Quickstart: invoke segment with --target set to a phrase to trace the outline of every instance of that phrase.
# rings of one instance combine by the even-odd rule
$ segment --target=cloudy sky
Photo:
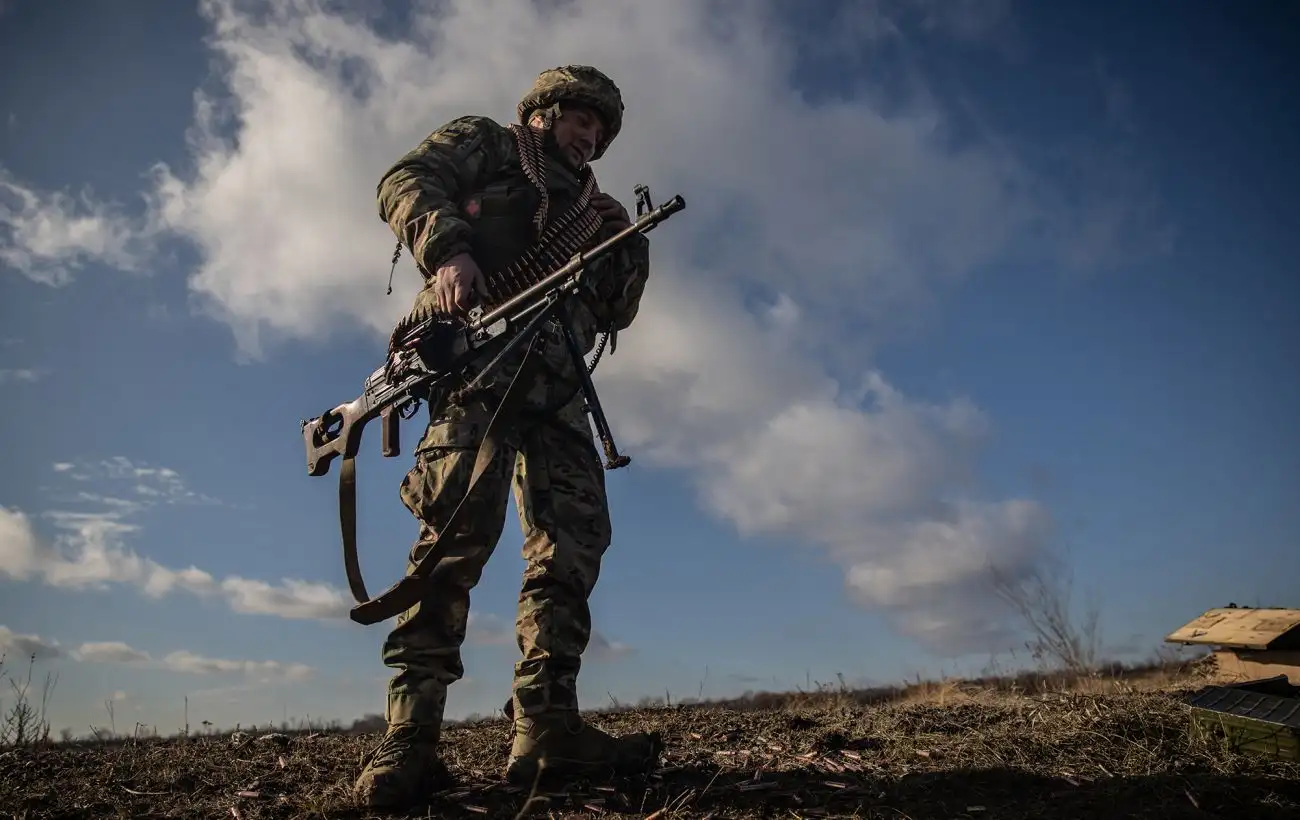
[[[579,2],[83,2],[74,16],[38,0],[10,0],[0,13],[0,373],[7,423],[0,427],[0,643],[12,673],[33,650],[60,679],[51,708],[55,728],[116,724],[179,728],[187,695],[191,723],[353,717],[382,710],[387,672],[378,659],[384,628],[351,624],[338,540],[335,480],[306,476],[297,422],[356,395],[419,281],[407,260],[385,296],[392,236],[378,218],[373,193],[381,172],[437,125],[469,112],[505,121],[539,69],[573,61],[598,64],[619,82],[629,108],[623,134],[597,168],[602,187],[631,207],[635,183],[689,207],[652,235],[653,274],[639,319],[597,371],[597,383],[631,467],[608,475],[616,536],[592,602],[597,634],[581,679],[586,704],[658,694],[714,696],[828,680],[883,681],[979,669],[1023,643],[987,585],[990,565],[1018,572],[1061,558],[1102,605],[1109,652],[1135,658],[1207,606],[1296,604],[1300,403],[1293,196],[1297,186],[1296,33],[1276,3],[1224,4],[873,0],[803,3]],[[453,688],[450,713],[490,712],[509,692],[521,540],[513,519],[475,595],[465,681]],[[374,438],[359,463],[362,564],[373,590],[396,580],[416,527],[396,496],[420,422],[407,422],[405,457],[382,460]]]

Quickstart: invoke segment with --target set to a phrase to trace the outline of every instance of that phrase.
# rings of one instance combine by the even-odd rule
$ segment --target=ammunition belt
[[[588,171],[584,184],[574,204],[548,226],[545,225],[549,201],[545,175],[546,166],[541,139],[531,128],[512,123],[509,127],[514,137],[524,174],[541,193],[541,201],[532,221],[539,234],[538,239],[515,260],[499,270],[483,273],[488,294],[484,309],[490,310],[539,282],[570,259],[600,228],[603,219],[589,204],[595,189],[595,176]]]
[[[547,226],[546,221],[550,201],[546,183],[546,163],[542,138],[529,127],[511,123],[508,127],[514,137],[523,173],[539,191],[541,200],[532,221],[539,235],[535,242],[514,260],[500,269],[484,273],[485,288],[488,294],[482,305],[486,313],[537,283],[565,263],[597,233],[603,220],[590,203],[596,187],[594,174],[587,170],[584,183],[573,205]],[[435,312],[426,307],[414,309],[397,323],[389,339],[389,354],[393,351],[397,342],[405,332]],[[400,240],[392,258],[395,265],[401,249]]]

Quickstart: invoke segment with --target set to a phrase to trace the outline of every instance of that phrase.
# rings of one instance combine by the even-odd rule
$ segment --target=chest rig
[[[551,185],[542,137],[530,128],[512,123],[509,128],[515,141],[516,155],[490,176],[485,185],[462,204],[462,212],[471,224],[471,252],[484,274],[488,295],[484,309],[490,310],[538,282],[565,262],[595,235],[603,221],[589,202],[596,189],[594,174],[585,166],[575,185]]]
[[[549,165],[542,136],[528,126],[509,124],[515,150],[497,168],[489,169],[473,191],[459,203],[460,215],[470,224],[470,254],[483,274],[487,295],[481,302],[486,314],[538,283],[569,260],[596,235],[604,221],[590,203],[597,187],[590,167],[585,165],[576,179],[560,179],[553,187],[548,176]],[[387,349],[391,358],[399,341],[416,325],[440,315],[430,301],[417,295],[413,309],[395,325]],[[605,329],[596,343],[593,359],[587,363],[577,359],[589,378],[600,361],[608,343],[611,354],[616,346],[616,333]],[[475,380],[450,392],[450,399],[460,401],[479,389]],[[570,401],[571,395],[541,412],[544,417]],[[401,252],[400,239],[393,254],[394,269]],[[538,362],[543,370],[554,371],[546,362]],[[421,274],[431,278],[435,272],[421,270]],[[575,384],[573,396],[582,388]]]
[[[589,202],[596,191],[596,179],[588,166],[583,168],[576,185],[551,187],[543,138],[529,127],[516,124],[508,125],[516,150],[500,167],[491,170],[476,190],[459,203],[460,215],[472,226],[469,240],[471,254],[483,274],[488,295],[482,306],[486,313],[537,283],[570,259],[598,233],[603,220]],[[396,325],[393,338],[431,315],[430,309],[416,309]],[[403,248],[399,239],[391,259],[394,270]],[[392,293],[392,269],[387,293]],[[433,277],[434,271],[420,271],[427,277]]]

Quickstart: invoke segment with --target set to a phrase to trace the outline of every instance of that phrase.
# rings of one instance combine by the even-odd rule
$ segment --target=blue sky
[[[630,207],[634,182],[689,205],[653,236],[655,270],[639,320],[596,374],[616,434],[634,465],[608,476],[616,536],[591,605],[600,639],[581,673],[586,704],[658,694],[715,696],[845,678],[877,682],[979,669],[1022,642],[985,585],[990,561],[1019,571],[1065,554],[1081,592],[1097,593],[1110,649],[1139,656],[1205,608],[1229,603],[1295,606],[1300,462],[1296,253],[1290,195],[1297,187],[1294,12],[1275,2],[1216,8],[1169,3],[823,3],[707,20],[696,3],[616,3],[556,13],[519,0],[449,5],[451,16],[371,2],[346,13],[305,0],[272,15],[252,2],[96,4],[72,18],[37,2],[8,2],[0,14],[0,385],[9,408],[0,436],[0,634],[11,665],[34,648],[60,677],[51,713],[56,728],[106,724],[109,698],[119,731],[138,721],[171,732],[189,715],[224,725],[309,716],[346,719],[382,710],[386,672],[378,657],[384,628],[352,625],[338,543],[335,480],[306,476],[297,421],[354,396],[416,286],[408,262],[384,296],[391,236],[375,216],[373,189],[383,169],[436,125],[470,111],[506,120],[536,70],[572,60],[601,64],[628,94],[628,126],[596,173]],[[514,515],[473,599],[475,619],[450,713],[490,712],[509,692],[521,540]],[[362,563],[372,590],[395,581],[416,527],[396,498],[420,426],[407,422],[403,458],[380,459],[375,438],[359,462]]]

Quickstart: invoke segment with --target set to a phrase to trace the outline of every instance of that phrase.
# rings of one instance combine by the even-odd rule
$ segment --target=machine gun
[[[606,455],[606,470],[625,466],[631,459],[618,452],[577,339],[568,322],[567,302],[580,293],[588,266],[620,248],[635,235],[648,233],[686,205],[680,194],[654,208],[645,185],[637,185],[637,221],[588,251],[575,253],[567,263],[484,314],[477,308],[466,317],[429,316],[394,334],[386,362],[367,377],[360,396],[301,423],[309,476],[325,476],[333,459],[341,458],[339,501],[345,568],[356,605],[349,614],[353,621],[369,625],[397,615],[419,600],[423,580],[442,554],[436,543],[397,584],[372,599],[368,594],[360,572],[355,539],[355,457],[359,453],[365,425],[377,417],[381,418],[383,457],[400,455],[400,420],[411,418],[429,393],[461,380],[467,370],[495,352],[462,391],[472,390],[499,367],[507,357],[534,338],[545,322],[556,318],[581,381],[581,389]],[[471,490],[486,467],[481,447],[470,486]],[[464,505],[463,499],[442,530],[452,531]],[[503,406],[515,386],[512,381]]]

